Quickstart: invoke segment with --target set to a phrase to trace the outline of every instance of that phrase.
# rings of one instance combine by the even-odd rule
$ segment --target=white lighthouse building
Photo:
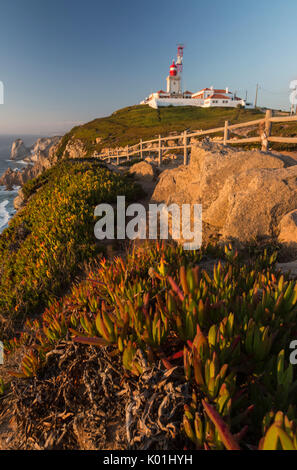
[[[193,93],[189,91],[183,92],[182,87],[183,52],[184,47],[181,43],[178,47],[177,59],[172,61],[166,81],[167,85],[166,92],[162,90],[153,93],[139,104],[147,104],[151,107],[156,109],[163,106],[185,106],[208,107],[242,107],[253,107],[243,99],[240,98],[230,91],[228,87],[216,89],[212,86]]]
[[[167,93],[171,96],[182,97],[181,79],[181,75],[177,73],[177,67],[173,59],[172,65],[171,63],[169,74],[167,77]]]

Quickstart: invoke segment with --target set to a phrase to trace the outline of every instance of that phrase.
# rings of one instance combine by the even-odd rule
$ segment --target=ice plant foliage
[[[95,206],[102,201],[109,202],[116,201],[117,194],[124,194],[128,202],[139,196],[140,189],[127,177],[113,173],[96,161],[91,161],[87,160],[64,161],[44,172],[38,177],[27,182],[22,189],[27,203],[11,221],[10,226],[0,235],[0,253],[1,265],[0,288],[0,316],[20,316],[29,312],[38,311],[69,286],[80,265],[86,260],[94,256],[104,248],[94,239],[93,229],[95,221],[93,213]]]
[[[28,349],[21,366],[23,377],[38,375],[39,368],[46,367],[46,355],[63,338],[98,347],[110,347],[121,356],[128,374],[139,376],[143,373],[139,350],[150,364],[161,361],[165,369],[179,366],[192,392],[192,399],[185,403],[183,418],[180,427],[188,448],[207,449],[296,449],[297,398],[296,394],[297,372],[288,359],[290,341],[297,336],[297,284],[275,269],[276,255],[264,251],[260,256],[246,260],[229,246],[222,248],[208,246],[198,252],[187,252],[173,244],[154,242],[132,248],[125,258],[117,257],[112,260],[100,259],[90,267],[87,277],[73,288],[72,292],[46,309],[41,320],[28,320],[23,335],[5,342],[7,352],[15,350],[21,344]],[[215,259],[212,270],[203,269],[203,262]]]

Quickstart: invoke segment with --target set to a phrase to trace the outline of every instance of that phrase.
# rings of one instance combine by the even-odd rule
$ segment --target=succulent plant
[[[143,373],[143,363],[140,357],[144,356],[148,366],[160,361],[165,368],[181,367],[193,395],[192,403],[186,403],[181,425],[187,444],[198,449],[258,448],[261,436],[260,448],[270,446],[277,448],[295,446],[296,437],[295,424],[297,417],[297,374],[287,358],[288,347],[297,331],[297,284],[280,273],[275,266],[276,256],[267,251],[248,262],[230,244],[226,248],[210,246],[196,252],[185,252],[174,243],[155,242],[139,247],[132,246],[125,259],[117,257],[112,260],[101,258],[88,267],[86,278],[78,284],[60,301],[53,301],[41,318],[26,322],[23,334],[4,343],[8,353],[23,345],[28,350],[22,361],[20,374],[24,377],[36,375],[40,367],[46,367],[46,354],[61,340],[72,337],[74,341],[102,348],[107,346],[120,354],[127,374],[138,376]],[[203,258],[220,258],[214,265],[212,272],[202,269],[200,265]],[[280,425],[280,415],[284,419]]]

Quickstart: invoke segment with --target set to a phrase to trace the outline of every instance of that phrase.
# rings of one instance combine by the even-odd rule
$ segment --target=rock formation
[[[241,151],[237,149],[210,142],[197,143],[193,146],[189,165],[167,170],[162,173],[152,197],[155,202],[178,203],[201,203],[203,211],[203,221],[209,225],[214,233],[219,235],[226,240],[236,240],[244,243],[268,237],[276,237],[279,232],[279,224],[284,216],[297,208],[297,168],[296,161],[287,156],[257,151]]]
[[[30,155],[30,149],[27,148],[24,144],[23,140],[22,139],[18,139],[14,141],[12,145],[10,159],[13,160],[18,160],[23,159],[28,156]]]
[[[49,156],[49,152],[52,146],[56,145],[60,140],[61,136],[56,136],[52,137],[47,137],[39,138],[32,147],[32,157],[39,154],[41,151],[43,155],[47,157]]]
[[[86,156],[87,152],[87,150],[84,145],[82,141],[78,139],[73,139],[75,140],[70,139],[67,143],[63,156],[67,158],[80,158]]]
[[[22,189],[21,188],[18,192],[18,194],[14,200],[13,202],[14,206],[15,209],[18,210],[23,206],[24,201],[24,197]]]
[[[21,186],[29,180],[41,174],[44,170],[49,168],[57,162],[56,152],[61,139],[58,135],[57,137],[39,138],[31,148],[32,152],[28,149],[26,155],[24,158],[28,163],[28,165],[20,170],[8,168],[0,178],[0,185],[6,186],[6,189],[10,190],[15,186]],[[21,150],[16,150],[22,148],[21,139],[16,140],[12,145],[14,158],[19,158]],[[24,200],[22,190],[20,189],[17,196],[14,201],[14,207],[18,210],[22,205]]]
[[[35,165],[29,165],[21,170],[13,170],[9,167],[5,172],[0,178],[0,185],[5,186],[8,190],[15,186],[21,186],[29,180],[37,176],[46,168],[42,162],[36,162]]]

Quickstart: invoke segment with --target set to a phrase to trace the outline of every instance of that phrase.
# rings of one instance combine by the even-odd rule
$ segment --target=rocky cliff
[[[49,156],[50,149],[57,144],[58,144],[61,138],[60,136],[55,136],[53,137],[47,137],[39,138],[32,147],[31,149],[32,151],[32,155],[31,159],[40,152],[42,152],[45,156]]]
[[[70,158],[80,158],[86,156],[87,152],[87,150],[83,142],[79,139],[71,138],[67,143],[65,149],[63,153],[63,157]]]
[[[30,149],[25,146],[23,141],[22,139],[18,139],[14,141],[12,145],[10,159],[13,160],[18,160],[23,159],[31,154]]]
[[[31,148],[32,149],[26,149],[26,155],[22,158],[29,163],[26,167],[20,170],[8,168],[0,178],[0,185],[5,186],[9,191],[14,186],[21,186],[29,180],[37,176],[42,173],[42,171],[52,166],[57,160],[56,152],[61,138],[58,136],[53,137],[39,138]],[[20,138],[12,144],[12,154],[17,160],[23,151],[23,155],[25,155],[24,147]],[[23,199],[21,189],[14,202],[15,209],[19,209],[22,205]]]
[[[28,166],[20,170],[8,168],[4,174],[0,178],[0,185],[2,185],[9,189],[14,185],[21,186],[30,179],[37,176],[45,169],[49,168],[56,160],[55,154],[61,138],[58,136],[45,138],[39,138],[31,148],[32,149],[27,149],[23,144],[22,139],[17,139],[12,145],[11,158],[15,159],[19,159],[21,154],[23,155],[23,159],[28,162]]]

